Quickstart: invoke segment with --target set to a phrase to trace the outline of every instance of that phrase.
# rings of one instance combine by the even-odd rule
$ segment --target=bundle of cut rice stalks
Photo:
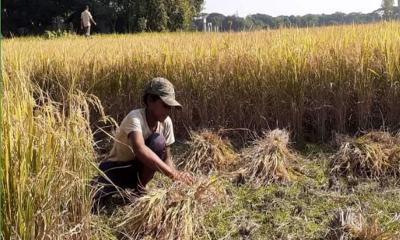
[[[141,239],[148,238],[168,240],[183,239],[193,239],[198,235],[205,235],[203,227],[203,219],[208,210],[218,201],[222,201],[225,195],[225,191],[221,184],[219,184],[216,178],[202,178],[190,186],[178,183],[174,183],[171,185],[164,181],[165,186],[152,189],[145,195],[138,198],[130,205],[120,210],[114,217],[117,223],[115,228],[124,236],[123,239]]]
[[[207,175],[212,172],[217,171],[228,171],[233,170],[237,163],[237,157],[231,145],[228,141],[222,139],[219,135],[212,132],[208,130],[204,130],[200,132],[191,132],[191,139],[189,143],[190,148],[184,155],[179,158],[177,163],[178,167],[185,171],[194,172],[199,174],[203,174]]]
[[[351,138],[347,137],[342,140],[338,152],[333,156],[331,164],[332,172],[342,176],[364,177],[371,178],[378,178],[390,175],[391,176],[400,177],[400,137],[394,136],[387,132],[374,131],[357,138]]]
[[[335,215],[330,227],[331,229],[326,237],[327,240],[338,240],[336,239],[345,240],[357,239],[364,240],[383,240],[396,239],[396,233],[387,232],[383,230],[379,223],[377,218],[373,217],[366,217],[359,211],[354,210],[350,209],[339,209]]]
[[[285,130],[276,129],[272,131],[265,132],[261,138],[255,141],[253,146],[244,150],[241,156],[243,161],[244,168],[243,172],[244,178],[257,185],[263,185],[278,181],[287,182],[295,179],[298,174],[293,168],[293,165],[297,162],[298,156],[293,151],[288,148],[289,140],[289,133]]]

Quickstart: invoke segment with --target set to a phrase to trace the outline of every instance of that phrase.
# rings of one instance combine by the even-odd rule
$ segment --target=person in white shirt
[[[81,28],[87,37],[90,36],[91,21],[95,26],[96,24],[96,23],[93,18],[90,12],[89,11],[89,6],[86,6],[86,8],[81,14]]]
[[[99,168],[104,174],[96,179],[95,185],[103,185],[102,188],[95,193],[93,201],[95,210],[101,207],[113,194],[118,192],[116,187],[123,189],[130,189],[140,195],[145,191],[146,184],[153,178],[155,172],[158,171],[175,181],[179,181],[188,184],[192,184],[194,178],[188,173],[179,171],[175,168],[170,151],[170,147],[175,141],[172,121],[168,114],[173,107],[179,108],[183,107],[175,100],[175,93],[173,85],[166,78],[154,78],[146,86],[143,96],[144,108],[133,110],[125,117],[117,130],[114,141],[113,147],[109,155],[105,161],[101,162]]]

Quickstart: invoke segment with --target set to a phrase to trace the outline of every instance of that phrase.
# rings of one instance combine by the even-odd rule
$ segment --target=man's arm
[[[184,182],[188,184],[192,184],[194,180],[192,175],[190,173],[186,172],[181,172],[177,170],[175,165],[173,161],[170,147],[166,147],[166,158],[165,163],[176,172],[178,173],[178,178],[179,180]]]
[[[141,162],[154,171],[158,171],[162,173],[170,178],[175,181],[179,181],[183,182],[187,184],[193,184],[193,177],[189,174],[184,172],[176,171],[175,167],[171,167],[166,163],[165,163],[149,148],[145,145],[143,137],[141,133],[142,132],[134,131],[130,133],[129,132],[128,137],[135,153],[137,157]],[[171,162],[173,161],[169,155],[169,157]]]
[[[91,14],[90,15],[90,19],[94,25],[98,25],[97,24],[94,20]]]
[[[161,160],[154,152],[145,145],[143,137],[141,132],[136,131],[132,131],[134,132],[129,133],[128,137],[129,139],[134,152],[137,157],[138,160],[151,169],[155,171],[159,171],[161,172],[170,178],[174,180],[176,180],[178,176],[178,174],[174,168],[172,168]]]

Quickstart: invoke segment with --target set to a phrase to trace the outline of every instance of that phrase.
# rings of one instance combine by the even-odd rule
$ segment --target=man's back
[[[87,10],[86,10],[82,12],[81,15],[82,22],[84,27],[86,27],[91,26],[91,25],[90,21],[92,17],[91,13]]]

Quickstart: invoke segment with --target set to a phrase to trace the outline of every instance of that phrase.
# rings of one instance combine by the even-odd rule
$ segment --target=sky
[[[330,14],[336,12],[341,12],[345,13],[356,12],[368,13],[380,8],[382,0],[205,0],[204,8],[203,12],[207,13],[216,12],[226,15],[232,15],[237,13],[242,17],[251,14],[261,13],[273,16],[288,15],[325,14]]]

